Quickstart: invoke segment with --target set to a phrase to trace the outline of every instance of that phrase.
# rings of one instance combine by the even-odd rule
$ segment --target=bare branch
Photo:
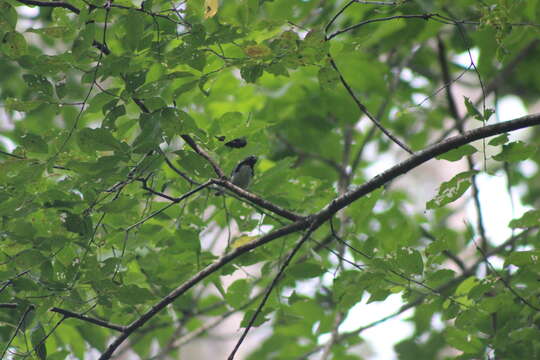
[[[285,218],[294,221],[298,221],[304,219],[304,216],[295,213],[291,211],[287,210],[264,199],[246,190],[235,185],[231,182],[227,180],[223,179],[214,179],[212,183],[222,186],[231,191],[240,197],[246,199],[255,204],[261,207]]]
[[[272,291],[282,276],[285,270],[290,263],[293,258],[300,249],[304,243],[308,240],[310,236],[315,229],[312,225],[302,237],[295,246],[289,255],[285,260],[281,266],[278,272],[274,277],[271,283],[268,287],[265,293],[261,302],[255,311],[249,322],[236,344],[233,350],[229,356],[227,360],[233,360],[235,355],[254,323],[257,317],[262,310]]]
[[[94,318],[67,310],[55,307],[53,307],[49,311],[61,314],[66,318],[74,318],[91,323],[97,325],[114,330],[121,332],[125,330],[125,326],[116,325],[100,319]]]
[[[10,339],[7,343],[0,357],[2,359],[6,358],[4,357],[10,346],[12,342],[15,338],[20,329],[22,328],[24,321],[28,315],[33,309],[34,311],[34,306],[31,305],[27,307],[27,308],[23,314],[17,326],[14,331],[12,336]]]
[[[203,148],[198,145],[190,135],[184,134],[185,135],[181,135],[182,139],[196,152],[202,157],[206,159],[210,164],[214,170],[214,171],[219,178],[224,178],[226,177],[224,172],[223,171],[219,166],[209,155]]]
[[[420,296],[416,299],[404,305],[397,311],[387,316],[354,330],[340,334],[335,341],[340,342],[352,336],[357,336],[362,332],[400,315],[410,309],[422,304],[429,294],[425,294]],[[438,287],[436,290],[439,293],[443,292],[455,286],[467,278],[475,273],[478,267],[485,259],[480,259],[459,276]],[[496,255],[505,250],[509,246],[513,245],[517,241],[530,232],[531,229],[528,229],[510,238],[502,244],[488,253],[486,254],[486,258]],[[307,353],[297,358],[298,359],[306,359],[311,355],[321,351],[327,344],[321,344],[311,350]]]
[[[446,152],[473,141],[499,134],[540,124],[540,114],[524,116],[520,118],[475,129],[428,147],[371,179],[358,188],[351,190],[335,199],[319,212],[278,229],[236,249],[224,255],[211,264],[207,266],[175,289],[127,327],[123,333],[112,342],[101,356],[100,360],[110,359],[115,350],[134,332],[141,327],[167,306],[207,277],[240,256],[269,242],[295,232],[304,230],[308,228],[315,230],[328,220],[340,210],[362,197],[368,194],[401,175]],[[438,287],[436,291],[442,291]]]
[[[67,9],[79,15],[80,11],[77,7],[76,7],[66,2],[54,1],[51,2],[47,1],[25,0],[15,0],[26,5],[44,7],[58,7]]]
[[[523,303],[532,309],[538,312],[540,308],[534,305],[518,293],[505,278],[501,275],[499,273],[493,266],[487,257],[482,246],[478,246],[475,241],[475,245],[478,251],[481,253],[483,261],[484,261],[492,272],[497,275],[497,277],[510,292],[518,299]]]
[[[339,35],[356,29],[364,25],[371,23],[386,21],[398,19],[419,19],[428,20],[433,17],[438,15],[436,14],[412,14],[408,15],[397,15],[381,18],[366,20],[333,33],[325,39],[330,40],[335,37]]]
[[[336,71],[339,75],[341,82],[360,110],[389,138],[400,147],[410,154],[413,154],[413,151],[406,145],[389,132],[386,128],[384,128],[380,122],[370,113],[366,107],[358,98],[350,86],[346,81],[337,66],[334,60],[330,56],[330,62],[332,66]]]

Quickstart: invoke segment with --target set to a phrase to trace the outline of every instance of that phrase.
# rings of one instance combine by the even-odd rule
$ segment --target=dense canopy
[[[540,238],[540,172],[538,95],[540,91],[540,3],[536,0],[435,1],[201,0],[2,0],[0,8],[0,359],[107,359],[120,355],[144,359],[371,359],[383,352],[364,333],[396,318],[408,324],[408,333],[390,334],[384,349],[400,359],[540,359]],[[254,179],[246,189],[236,186],[229,177],[236,164],[251,154],[257,156]],[[379,305],[386,305],[386,315],[367,323],[364,319]]]

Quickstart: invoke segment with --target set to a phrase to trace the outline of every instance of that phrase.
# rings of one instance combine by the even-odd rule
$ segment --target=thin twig
[[[325,33],[328,33],[329,30],[332,25],[343,12],[351,5],[355,2],[354,0],[350,0],[347,4],[340,9],[333,17],[326,26],[325,29]]]
[[[23,314],[9,341],[7,343],[0,357],[0,359],[4,359],[5,355],[20,329],[22,328],[24,321],[26,317],[30,312],[30,311],[34,310],[34,306],[33,305],[29,305]]]
[[[158,150],[162,155],[167,165],[172,170],[191,184],[194,185],[200,185],[200,183],[194,180],[186,174],[180,170],[170,161],[165,153],[158,146]]]
[[[454,120],[456,128],[461,135],[465,132],[464,123],[461,118],[458,111],[452,89],[451,75],[447,58],[445,44],[439,36],[438,38],[438,54],[439,62],[441,67],[443,80],[446,85],[445,88],[449,111]],[[486,235],[481,204],[479,197],[479,188],[477,184],[477,177],[474,173],[471,178],[472,191],[473,199],[477,215],[477,227],[482,240],[482,245],[484,249],[488,246],[488,241]],[[471,155],[467,155],[466,158],[469,170],[474,170],[474,163]],[[474,66],[470,52],[468,53],[471,58],[471,65]],[[485,94],[483,91],[484,97],[485,99]],[[481,79],[480,82],[482,84]]]
[[[345,170],[335,161],[329,158],[327,158],[316,153],[311,153],[303,150],[299,148],[294,145],[283,136],[277,133],[276,138],[278,139],[290,150],[300,156],[314,159],[319,161],[329,166],[335,170],[340,175],[346,174]]]
[[[482,247],[477,245],[473,238],[476,249],[481,253],[483,261],[485,262],[492,272],[496,274],[498,279],[502,282],[505,287],[518,299],[532,309],[538,312],[540,309],[531,303],[517,292],[505,278],[496,270],[487,257],[485,252]]]
[[[225,174],[221,168],[219,166],[202,147],[198,145],[190,135],[184,134],[185,135],[181,135],[182,139],[198,154],[202,157],[206,159],[210,164],[214,170],[214,171],[219,178],[226,178]]]
[[[335,37],[339,35],[356,29],[364,25],[372,23],[392,20],[399,19],[419,19],[428,20],[433,17],[438,15],[436,14],[412,14],[408,15],[397,15],[381,18],[372,19],[366,20],[333,33],[325,39],[330,40]]]
[[[447,257],[450,259],[458,266],[462,273],[466,271],[466,267],[464,262],[456,255],[455,254],[448,250],[443,250],[442,253]],[[437,239],[434,235],[425,228],[423,226],[419,226],[420,230],[424,236],[428,239],[432,241],[436,241]]]
[[[61,314],[66,318],[74,318],[110,329],[115,330],[121,332],[125,330],[125,326],[116,325],[100,319],[90,317],[83,314],[72,312],[68,310],[62,309],[57,307],[53,307],[49,311]]]
[[[338,343],[353,336],[357,336],[364,331],[400,315],[410,309],[422,304],[428,295],[426,294],[420,296],[416,299],[404,305],[398,310],[391,314],[369,324],[348,332],[340,334],[337,340]],[[443,292],[457,285],[467,278],[475,273],[478,267],[484,260],[484,259],[479,260],[459,276],[450,280],[436,289],[437,292]],[[523,236],[529,233],[531,229],[527,229],[517,235],[511,237],[501,245],[486,254],[487,258],[498,254],[503,251],[507,247],[512,245]],[[308,352],[297,358],[298,360],[302,359],[306,359],[310,356],[318,352],[324,348],[325,344],[321,344]]]
[[[173,200],[173,202],[149,215],[144,218],[136,223],[130,226],[126,230],[127,233],[134,228],[142,224],[152,218],[161,213],[172,206],[178,203],[192,195],[197,192],[211,185],[214,181],[210,180],[191,190],[180,197]]]
[[[201,281],[235,259],[248,252],[263,245],[292,233],[310,228],[316,229],[330,219],[333,215],[353,202],[377,189],[397,177],[444,153],[463,145],[480,139],[507,132],[540,124],[540,114],[535,114],[508,121],[487,126],[469,131],[464,134],[449,138],[441,142],[428,147],[371,179],[359,187],[351,190],[333,200],[322,210],[312,215],[275,230],[222,256],[201,270],[176,288],[128,326],[124,332],[114,340],[101,355],[100,360],[110,359],[115,351],[130,335],[145,324],[166,307]]]
[[[356,104],[361,111],[363,113],[390,139],[400,147],[410,154],[414,154],[412,150],[406,145],[389,132],[368,110],[364,104],[359,100],[350,86],[344,78],[342,74],[338,68],[334,60],[330,56],[330,63],[335,70],[339,75],[341,83],[345,88]]]
[[[242,343],[246,337],[249,331],[255,322],[257,317],[261,312],[272,291],[283,274],[283,273],[293,258],[300,249],[304,243],[308,240],[311,234],[315,229],[312,225],[306,232],[302,237],[297,243],[289,255],[281,266],[278,272],[267,289],[265,293],[261,302],[255,311],[249,322],[236,344],[231,353],[228,357],[228,360],[233,360],[235,355]]]
[[[102,62],[103,56],[106,53],[100,48],[99,56],[98,57],[96,66],[95,66],[91,85],[87,92],[80,109],[66,137],[56,152],[49,160],[49,163],[56,159],[59,155],[64,149],[73,135],[78,126],[80,120],[84,111],[89,98],[93,90],[96,83],[97,75]],[[106,10],[105,15],[103,32],[102,41],[104,48],[107,48],[106,37],[110,12],[110,5],[112,0],[107,0],[105,7]],[[25,1],[31,1],[29,0],[22,0]]]

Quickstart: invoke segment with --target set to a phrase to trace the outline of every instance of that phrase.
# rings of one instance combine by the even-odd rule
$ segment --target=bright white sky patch
[[[508,225],[512,219],[518,218],[531,208],[524,207],[519,200],[520,189],[515,187],[512,190],[514,208],[512,208],[512,202],[507,189],[507,179],[503,172],[499,171],[494,175],[489,175],[481,172],[476,178],[479,191],[479,196],[482,209],[483,221],[487,236],[492,245],[499,245],[508,239],[512,234],[512,230]],[[477,215],[474,203],[471,199],[467,206],[468,219],[476,226],[477,222]]]
[[[469,67],[471,64],[471,56],[475,65],[479,64],[478,63],[479,52],[478,48],[473,48],[468,51],[470,52],[466,51],[453,57],[452,61],[460,65],[465,68]]]
[[[511,95],[501,98],[498,102],[497,111],[498,117],[500,121],[505,121],[517,118],[528,114],[523,103],[519,97]]]
[[[417,88],[421,88],[427,86],[429,83],[427,79],[417,74],[413,74],[413,72],[408,68],[404,68],[400,75],[401,80],[408,82],[412,87]]]
[[[402,320],[412,315],[412,309],[407,311],[395,318],[391,319],[361,333],[361,335],[370,345],[375,355],[369,359],[378,360],[390,360],[397,359],[397,355],[394,350],[394,345],[398,342],[410,336],[413,331],[413,326],[409,323]],[[377,302],[366,304],[370,294],[365,294],[361,302],[354,306],[351,310],[347,318],[340,327],[340,332],[354,330],[378,320],[399,310],[402,305],[401,296],[397,294],[391,295],[383,302]]]

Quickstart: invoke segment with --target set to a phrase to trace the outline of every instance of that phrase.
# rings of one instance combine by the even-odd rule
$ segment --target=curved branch
[[[409,154],[413,155],[414,153],[410,148],[396,137],[388,130],[369,112],[367,108],[359,99],[354,93],[354,92],[348,83],[343,76],[337,65],[332,57],[330,57],[330,63],[333,68],[338,74],[341,82],[361,112],[365,114],[374,124],[378,128],[390,139]]]
[[[376,176],[361,186],[342,195],[332,201],[322,210],[312,215],[285,226],[259,238],[224,255],[211,264],[207,266],[175,289],[127,327],[121,335],[113,341],[99,359],[103,360],[110,359],[115,350],[134,332],[141,327],[158,313],[201,281],[238,257],[273,240],[277,239],[292,233],[310,228],[314,231],[333,216],[333,215],[353,202],[368,194],[401,175],[442,154],[458,147],[477,140],[503,133],[537,125],[540,125],[540,114],[535,114],[508,121],[475,129],[445,140],[416,153],[404,161]],[[226,186],[226,182],[221,185]]]
[[[100,319],[87,316],[83,314],[72,312],[68,310],[63,309],[56,307],[54,307],[49,310],[62,315],[66,318],[74,318],[91,323],[97,325],[110,329],[115,330],[121,332],[125,330],[125,326],[120,326]]]
[[[213,182],[214,184],[222,186],[231,191],[240,197],[245,199],[261,207],[285,218],[294,221],[298,221],[304,219],[304,217],[291,211],[285,209],[261,198],[246,190],[235,185],[231,182],[227,180],[223,179],[214,179]]]
[[[366,24],[378,22],[391,20],[398,19],[409,19],[413,18],[427,20],[439,14],[411,14],[407,15],[397,15],[381,18],[372,19],[364,21],[335,32],[325,38],[329,40],[339,35],[356,29]]]
[[[324,209],[320,212],[314,215],[318,221],[324,222],[341,209],[389,182],[401,175],[438,156],[461,146],[477,140],[520,129],[537,125],[540,125],[540,113],[538,114],[528,115],[512,120],[474,129],[457,136],[452,137],[430,146],[416,153],[400,163],[381,173],[359,187],[346,193],[335,199]]]
[[[221,257],[213,263],[207,266],[171,292],[149,310],[128,326],[124,332],[117,338],[113,341],[99,359],[101,360],[110,359],[115,350],[135,331],[141,327],[163,309],[204,279],[230,262],[241,255],[267,243],[273,240],[306,228],[308,227],[308,221],[300,221],[281,228],[262,237],[257,240],[240,247]]]
[[[25,0],[15,0],[23,4],[27,5],[43,7],[58,7],[67,9],[79,15],[80,11],[76,6],[75,8],[75,6],[65,2],[56,1],[52,2],[47,1]]]
[[[196,152],[202,157],[206,159],[210,164],[214,170],[214,171],[219,178],[224,178],[226,177],[224,172],[223,171],[219,166],[202,147],[199,146],[190,135],[185,134],[180,137]]]

